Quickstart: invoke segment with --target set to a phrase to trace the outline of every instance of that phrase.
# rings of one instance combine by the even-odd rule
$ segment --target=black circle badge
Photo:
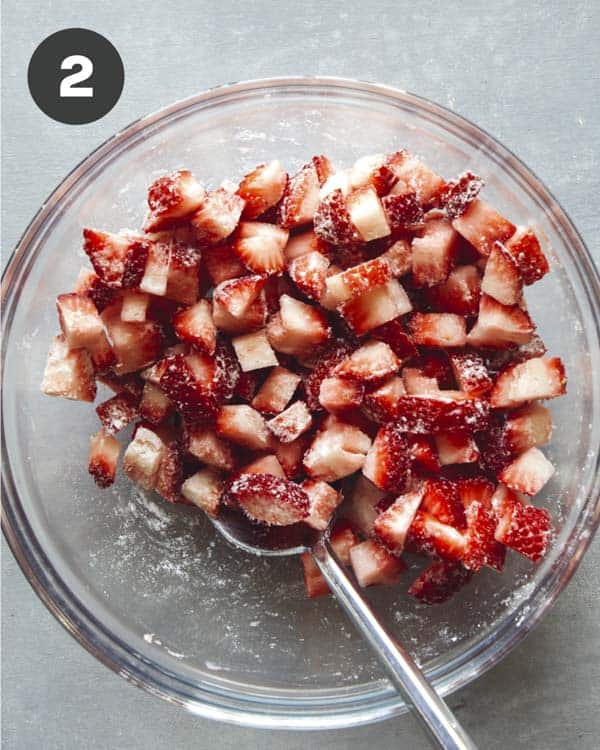
[[[85,124],[100,119],[111,110],[120,97],[124,82],[124,70],[121,58],[114,46],[103,36],[91,30],[79,28],[72,28],[59,31],[47,37],[36,49],[30,61],[28,71],[28,83],[30,92],[38,107],[47,115],[57,121],[68,124]]]

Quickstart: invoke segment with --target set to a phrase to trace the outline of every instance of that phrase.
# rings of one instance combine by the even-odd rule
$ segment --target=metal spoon
[[[251,523],[238,513],[224,509],[218,518],[211,518],[212,523],[222,536],[233,545],[247,552],[267,556],[287,556],[309,551],[337,599],[362,636],[373,649],[392,684],[415,711],[423,726],[436,746],[450,750],[476,750],[476,746],[443,700],[428,682],[411,656],[385,629],[356,584],[345,570],[330,546],[326,533],[313,531],[299,524],[289,527],[265,526]]]

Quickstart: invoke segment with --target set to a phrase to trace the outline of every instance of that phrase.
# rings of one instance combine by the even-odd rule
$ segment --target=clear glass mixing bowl
[[[260,727],[320,728],[356,725],[397,715],[406,709],[333,600],[305,600],[298,559],[265,560],[240,553],[224,543],[198,513],[147,497],[123,478],[109,491],[98,491],[85,471],[89,435],[98,428],[91,405],[47,398],[38,391],[49,341],[57,326],[54,298],[71,287],[84,260],[80,230],[85,224],[113,230],[141,224],[147,183],[163,171],[187,166],[209,183],[240,177],[259,162],[278,157],[293,171],[314,153],[325,153],[342,166],[367,153],[405,147],[419,154],[448,176],[469,168],[486,178],[486,196],[516,223],[534,223],[548,239],[553,272],[529,292],[530,307],[549,349],[563,357],[569,373],[569,395],[552,403],[557,430],[548,452],[558,469],[542,499],[553,511],[558,533],[547,558],[538,568],[512,553],[502,576],[488,570],[445,606],[421,607],[403,593],[407,585],[368,592],[393,633],[410,647],[437,688],[445,695],[477,677],[511,650],[541,618],[573,574],[597,524],[600,510],[598,464],[600,404],[599,279],[582,241],[559,204],[520,161],[486,133],[451,112],[418,97],[382,86],[337,79],[300,78],[259,81],[225,86],[175,104],[128,127],[89,156],[56,189],[26,231],[3,277],[5,332],[3,342],[3,531],[29,582],[50,610],[83,646],[126,679],[203,716]]]

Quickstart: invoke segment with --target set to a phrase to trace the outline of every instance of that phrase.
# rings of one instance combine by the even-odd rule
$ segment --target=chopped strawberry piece
[[[247,372],[264,368],[278,366],[278,360],[268,340],[266,329],[238,336],[232,339],[232,344],[243,372]]]
[[[148,308],[150,300],[150,296],[146,293],[135,291],[128,291],[123,294],[121,309],[121,319],[125,322],[142,322],[146,321]]]
[[[187,243],[172,239],[170,245],[169,261],[165,297],[190,306],[198,299],[200,278],[200,251]]]
[[[465,535],[450,525],[442,523],[426,512],[418,510],[410,526],[407,539],[411,546],[421,552],[430,555],[436,555],[444,559],[461,560],[464,556],[467,549],[467,543]]]
[[[141,399],[139,403],[139,411],[141,418],[152,424],[157,425],[165,421],[171,414],[174,408],[169,398],[159,386],[151,382],[145,382]]]
[[[492,500],[495,490],[494,484],[484,477],[472,477],[458,480],[457,487],[461,503],[466,509],[474,502],[478,503],[487,510],[492,510]]]
[[[235,463],[233,452],[231,447],[228,443],[217,436],[213,429],[204,426],[190,425],[185,432],[185,443],[186,449],[189,455],[197,459],[203,463],[224,471],[232,471],[234,467]]]
[[[374,540],[367,540],[351,548],[350,555],[352,568],[359,584],[363,588],[372,585],[389,585],[398,583],[400,578],[406,567],[402,560],[390,553]]]
[[[305,254],[291,261],[288,270],[289,275],[298,288],[303,294],[312,299],[317,301],[322,297],[326,287],[327,271],[330,264],[329,260],[321,253],[317,251],[313,251]]]
[[[250,519],[264,524],[280,526],[292,524],[302,520],[308,516],[310,504],[308,495],[300,486],[285,479],[268,474],[243,474],[226,485],[224,492],[228,504],[236,503]]]
[[[59,396],[74,400],[93,402],[96,395],[96,386],[92,361],[88,352],[82,348],[70,350],[63,335],[54,336],[48,355],[41,387],[42,392],[51,396]]]
[[[364,392],[364,386],[360,383],[349,380],[336,376],[332,376],[324,379],[321,383],[319,394],[319,401],[321,406],[327,411],[333,414],[340,414],[359,407],[362,403]]]
[[[349,187],[356,188],[370,185],[376,189],[379,195],[385,195],[393,185],[397,179],[386,164],[387,158],[385,154],[381,153],[376,153],[359,158],[350,169],[348,175],[348,179]]]
[[[406,393],[402,379],[398,376],[394,376],[378,387],[365,394],[363,402],[363,410],[368,417],[379,424],[393,421],[397,412],[398,399]]]
[[[334,370],[334,374],[342,378],[365,383],[375,383],[384,380],[398,371],[400,363],[390,346],[380,341],[370,341],[359,348],[337,365]]]
[[[529,401],[554,398],[564,394],[566,390],[566,379],[564,366],[560,358],[539,358],[530,359],[524,362],[510,366],[500,373],[490,394],[490,402],[493,408],[513,408]]]
[[[275,455],[270,454],[270,455],[263,456],[240,469],[239,474],[268,474],[285,479],[286,475],[284,470],[279,461]]]
[[[354,189],[346,198],[346,204],[351,223],[357,231],[359,238],[366,242],[388,236],[391,231],[384,209],[375,189],[369,186]]]
[[[310,552],[301,553],[301,560],[306,594],[308,598],[316,598],[322,596],[328,595],[330,592],[327,582],[321,573]]]
[[[127,392],[139,398],[141,397],[144,385],[144,381],[140,378],[138,374],[127,374],[120,376],[115,375],[111,370],[98,376],[98,381],[102,383],[116,393]]]
[[[503,419],[496,416],[490,421],[489,428],[483,428],[478,433],[476,438],[480,452],[480,464],[486,471],[496,476],[511,462],[513,455],[507,442],[506,437],[505,423]]]
[[[190,220],[198,239],[208,243],[214,244],[223,240],[230,236],[238,225],[245,204],[243,199],[237,195],[223,188],[220,188],[212,192],[208,193],[200,209],[193,214]]]
[[[423,603],[428,605],[445,603],[471,580],[473,573],[465,568],[460,562],[453,562],[445,560],[435,562],[423,571],[408,589],[408,593]]]
[[[138,285],[141,291],[157,296],[165,296],[167,288],[170,258],[170,248],[169,243],[163,241],[155,235],[153,241],[148,243],[148,252],[143,274]]]
[[[107,434],[103,429],[91,437],[88,459],[88,470],[96,483],[100,488],[105,488],[113,484],[116,476],[117,465],[120,452],[120,444],[114,436]]]
[[[404,548],[410,528],[414,521],[423,497],[424,489],[420,489],[401,495],[384,511],[375,519],[373,529],[376,536],[386,548],[396,555],[401,554]]]
[[[553,426],[551,412],[539,403],[535,402],[519,409],[512,413],[506,423],[506,437],[507,443],[511,450],[517,453],[525,451],[530,448],[546,444],[550,441]]]
[[[124,234],[114,234],[86,228],[83,232],[84,242],[84,250],[88,256],[97,274],[104,283],[111,287],[121,287],[129,253],[133,249],[133,257],[138,257],[141,252],[145,264],[146,259],[145,254],[148,248],[147,244]]]
[[[480,454],[476,444],[471,436],[458,433],[442,433],[435,436],[435,440],[439,461],[442,466],[451,464],[474,463],[478,461]]]
[[[481,286],[481,292],[492,297],[503,305],[515,305],[521,300],[523,283],[517,263],[502,244],[496,243],[491,251],[486,264]]]
[[[103,323],[91,298],[84,294],[76,293],[59,295],[57,299],[57,306],[60,325],[64,336],[70,349],[85,348],[91,356],[96,371],[103,372],[115,364],[117,360],[106,335]]]
[[[475,265],[465,265],[458,267],[451,271],[446,281],[428,289],[426,294],[429,302],[433,309],[440,312],[446,312],[468,316],[477,314],[479,307],[481,284],[481,276]]]
[[[440,471],[440,463],[433,443],[431,438],[414,435],[407,436],[413,469],[422,472],[435,474]]]
[[[377,505],[385,497],[385,493],[371,483],[363,474],[359,474],[351,491],[346,498],[341,508],[341,514],[359,534],[365,537],[372,536],[374,522],[378,515]]]
[[[285,265],[284,249],[288,240],[289,232],[278,226],[261,222],[242,222],[239,226],[232,248],[245,266],[255,273],[268,275],[281,273]]]
[[[289,443],[284,443],[276,442],[274,449],[276,455],[285,472],[288,479],[296,479],[304,473],[303,464],[303,457],[310,443],[311,439],[310,434],[305,434],[296,440]]]
[[[504,348],[513,344],[525,344],[530,340],[535,327],[527,312],[517,305],[507,306],[500,303],[490,296],[483,294],[480,301],[479,313],[476,325],[471,330],[468,335],[467,340],[470,345],[477,347],[481,346],[490,347]]]
[[[217,415],[216,424],[217,434],[235,443],[254,450],[268,450],[271,445],[271,435],[265,421],[259,412],[246,405],[227,405],[221,407]]]
[[[546,509],[539,508],[517,502],[505,503],[500,513],[495,535],[497,541],[537,562],[543,558],[551,538],[552,530],[550,515]]]
[[[126,392],[122,392],[96,406],[96,412],[102,424],[104,431],[108,434],[115,434],[139,417],[139,398],[136,397]]]
[[[314,216],[314,232],[320,239],[337,246],[355,242],[360,239],[358,233],[351,220],[345,197],[341,190],[336,189],[321,198]]]
[[[445,186],[441,191],[439,201],[440,205],[445,211],[449,219],[453,220],[464,214],[472,202],[476,199],[484,184],[481,178],[469,171],[465,171],[457,179],[446,182]]]
[[[303,165],[302,169],[289,179],[278,207],[278,222],[282,227],[289,229],[301,226],[312,222],[319,204],[319,193],[320,185],[319,174],[314,163]]]
[[[498,478],[511,489],[532,496],[538,493],[545,485],[555,472],[555,468],[539,449],[533,447],[522,453],[513,461],[503,469]]]
[[[284,294],[280,299],[280,312],[272,316],[267,327],[267,336],[272,347],[278,351],[288,354],[299,355],[317,345],[322,344],[330,337],[330,330],[327,319],[321,310]]]
[[[349,475],[362,468],[371,443],[370,437],[356,427],[333,418],[327,427],[316,435],[304,456],[303,462],[306,472],[310,477],[327,481],[335,481]]]
[[[246,274],[247,270],[233,250],[231,244],[223,244],[203,248],[202,253],[202,262],[214,284],[217,285],[227,280],[237,278]]]
[[[270,208],[278,203],[284,192],[287,182],[287,174],[278,160],[274,160],[265,164],[261,164],[243,178],[236,193],[243,199],[245,204],[242,215],[244,219],[255,219],[261,215]]]
[[[258,330],[264,328],[267,318],[267,306],[264,292],[261,292],[246,310],[243,316],[239,317],[232,315],[220,301],[218,297],[213,297],[212,303],[212,315],[214,323],[218,330],[228,334],[242,334]]]
[[[159,468],[156,478],[155,491],[169,502],[174,503],[181,501],[181,491],[183,476],[183,457],[179,440],[175,439],[173,440],[163,441],[163,451]]]
[[[395,195],[388,195],[382,198],[382,204],[390,227],[393,232],[413,230],[422,226],[424,213],[421,205],[418,200],[416,192],[406,192],[406,193]]]
[[[446,219],[433,219],[426,222],[421,237],[415,237],[412,243],[412,270],[415,283],[419,286],[431,287],[446,281],[456,260],[458,245],[458,234]]]
[[[303,401],[296,401],[290,406],[278,415],[267,422],[267,426],[281,443],[289,443],[295,440],[310,429],[312,425],[312,417],[305,402]]]
[[[320,389],[323,380],[332,375],[334,369],[347,355],[351,350],[350,345],[343,341],[337,339],[332,341],[328,348],[316,362],[312,370],[305,379],[304,384],[308,406],[313,411],[318,411],[321,407],[319,399]]]
[[[392,279],[385,284],[375,288],[343,304],[341,308],[341,314],[356,334],[361,335],[381,326],[411,311],[412,305],[404,289],[396,279]]]
[[[89,269],[82,269],[78,278],[74,289],[74,293],[83,293],[91,298],[99,313],[100,312],[115,301],[118,291],[108,285],[93,271]]]
[[[433,479],[425,482],[421,508],[442,523],[447,524],[461,530],[467,527],[463,504],[459,492],[458,485],[445,479]]]
[[[462,432],[469,434],[486,429],[489,422],[489,407],[486,402],[476,399],[455,400],[446,396],[433,397],[413,396],[401,396],[398,401],[396,417],[396,422],[401,431],[422,434],[427,434],[443,432]]]
[[[226,280],[220,283],[213,291],[213,300],[217,301],[230,315],[236,318],[243,319],[251,306],[260,295],[266,283],[266,277],[259,275],[251,275],[238,278]]]
[[[372,337],[388,344],[397,356],[401,359],[411,358],[418,355],[417,350],[411,339],[404,330],[399,320],[393,320],[370,331]]]
[[[285,257],[288,264],[300,257],[309,253],[318,252],[326,256],[325,243],[317,236],[313,230],[307,230],[289,237],[288,242],[284,250]]]
[[[117,305],[105,308],[101,316],[112,343],[112,348],[117,360],[115,371],[120,374],[136,371],[142,369],[158,359],[162,350],[163,340],[161,329],[156,323],[149,321],[142,323],[125,322],[121,320],[120,307]]]
[[[404,239],[399,239],[387,248],[379,257],[387,262],[392,276],[398,278],[408,273],[412,268],[412,248],[408,241]]]
[[[460,390],[470,396],[478,396],[488,392],[494,384],[485,365],[483,358],[475,352],[464,351],[462,352],[452,352],[449,357],[453,372]]]
[[[388,164],[397,178],[397,182],[391,190],[391,194],[402,194],[415,191],[420,204],[427,207],[433,205],[438,202],[439,194],[444,185],[444,180],[430,169],[414,155],[404,151],[399,151],[388,160]]]
[[[301,487],[305,491],[309,498],[309,515],[304,519],[304,523],[317,530],[325,530],[328,526],[335,510],[341,502],[342,498],[341,494],[328,484],[320,480],[309,479],[302,482]]]
[[[473,501],[466,508],[467,530],[466,537],[467,545],[463,560],[465,567],[476,572],[486,565],[501,571],[504,563],[505,549],[495,540],[496,521],[492,513],[477,501]]]
[[[220,474],[211,468],[203,468],[195,474],[187,479],[183,483],[181,489],[181,493],[185,499],[197,506],[211,516],[216,516],[218,513],[223,482]]]
[[[258,391],[261,384],[262,378],[261,374],[256,371],[251,372],[240,372],[234,395],[237,398],[243,401],[252,402]]]
[[[510,254],[516,263],[525,284],[529,285],[534,283],[543,277],[550,270],[548,262],[542,250],[538,239],[532,229],[527,227],[518,227],[512,236],[505,244],[506,249]]]
[[[464,317],[450,313],[414,313],[409,323],[409,327],[412,339],[416,345],[438,347],[460,347],[465,345],[467,336],[466,331],[466,322]]]
[[[394,493],[402,492],[405,488],[409,478],[410,468],[410,456],[406,437],[396,429],[393,424],[386,424],[380,428],[367,454],[362,470],[364,475],[379,488],[387,492]]]
[[[504,243],[515,233],[516,227],[488,204],[478,198],[472,202],[461,216],[453,220],[452,225],[456,231],[460,234],[484,256],[489,256],[496,242]]]
[[[330,309],[334,309],[351,299],[386,283],[391,277],[390,265],[383,258],[375,258],[333,275],[329,276],[325,282],[326,290],[321,304]]]
[[[273,414],[277,414],[283,411],[292,398],[301,379],[299,375],[277,365],[271,372],[252,401],[252,406],[259,411]]]
[[[216,346],[216,328],[213,319],[211,305],[207,299],[201,299],[193,306],[185,309],[175,315],[173,319],[173,326],[176,334],[181,340],[195,345],[199,350],[212,355]]]
[[[150,212],[145,225],[145,230],[151,232],[174,226],[187,218],[203,204],[207,193],[188,170],[179,170],[168,175],[160,177],[151,184],[148,191],[148,204]]]
[[[405,367],[402,371],[402,378],[406,394],[412,395],[431,395],[435,396],[441,393],[437,379],[433,377],[428,377],[421,369],[417,368]]]
[[[212,418],[216,412],[217,407],[214,395],[210,390],[207,383],[199,380],[189,357],[179,354],[168,359],[166,365],[159,382],[161,388],[183,416],[191,421],[201,421]]]
[[[131,480],[147,490],[154,490],[164,450],[164,444],[158,435],[148,428],[139,426],[135,433],[124,454],[123,465],[123,471]]]

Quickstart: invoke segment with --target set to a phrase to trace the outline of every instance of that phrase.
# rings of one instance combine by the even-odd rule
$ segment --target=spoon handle
[[[315,561],[337,599],[360,633],[373,649],[392,684],[414,710],[437,747],[447,750],[476,750],[476,746],[443,700],[428,682],[408,652],[388,634],[362,593],[339,562],[328,541],[321,539],[311,549]]]

